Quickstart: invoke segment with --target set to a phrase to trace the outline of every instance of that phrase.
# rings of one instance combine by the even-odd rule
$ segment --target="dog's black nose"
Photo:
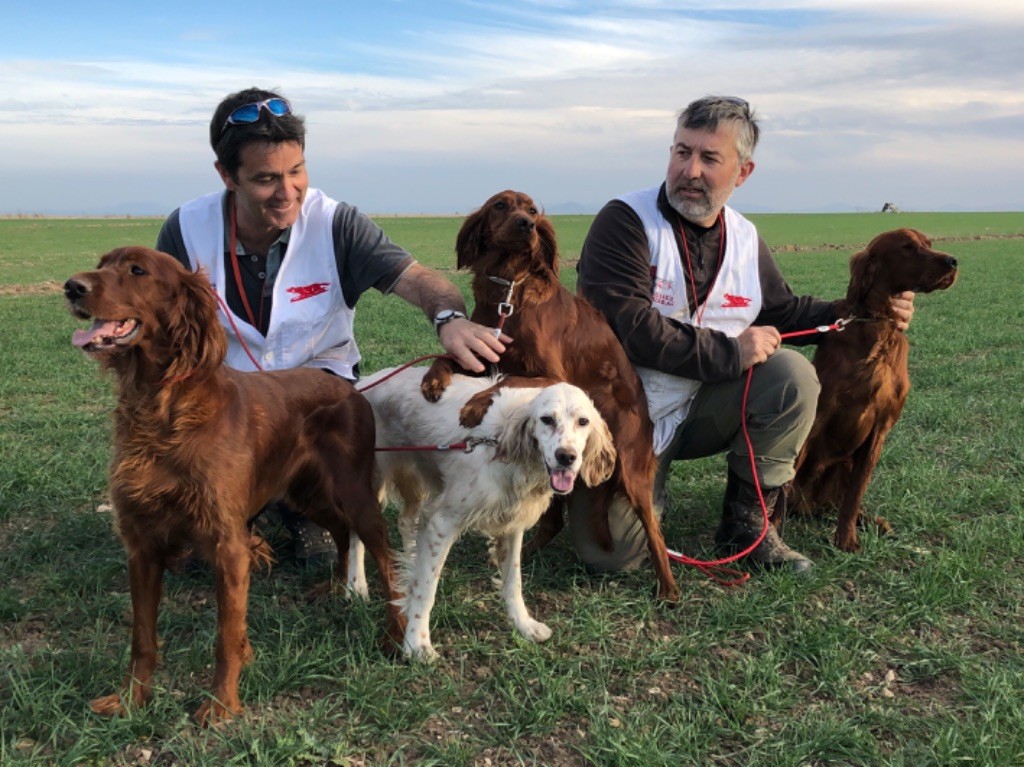
[[[534,221],[524,215],[517,220],[517,226],[521,229],[528,231],[532,231],[535,227]]]
[[[950,256],[945,258],[945,264],[951,268],[957,268],[958,262],[955,257]]]
[[[89,291],[83,283],[70,279],[64,283],[64,292],[67,299],[71,301],[79,299],[85,295]]]
[[[577,455],[575,451],[562,448],[557,448],[555,455],[556,459],[561,466],[571,466],[575,462]]]

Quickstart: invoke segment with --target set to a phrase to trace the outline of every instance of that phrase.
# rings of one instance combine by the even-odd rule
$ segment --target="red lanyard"
[[[723,213],[719,211],[717,222],[720,227],[720,241],[718,259],[715,274],[708,289],[707,295],[703,304],[698,305],[698,299],[692,263],[685,230],[681,220],[680,225],[680,235],[684,249],[685,263],[689,280],[692,299],[696,308],[694,325],[700,326],[708,298],[721,271],[724,256],[725,240],[725,226]]]
[[[230,256],[237,288],[245,311],[251,325],[262,333],[263,293],[261,288],[259,324],[252,311],[242,282],[237,254],[236,213],[233,198],[230,203]]]

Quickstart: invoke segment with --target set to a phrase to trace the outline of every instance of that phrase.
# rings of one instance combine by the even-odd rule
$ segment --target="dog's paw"
[[[477,426],[482,422],[492,403],[493,399],[493,394],[489,391],[485,391],[477,394],[470,398],[462,407],[459,414],[459,424],[465,428],[473,428]]]
[[[861,547],[855,530],[848,531],[839,529],[836,534],[834,543],[837,548],[848,553],[860,553]]]
[[[873,522],[878,529],[878,535],[887,535],[893,533],[893,527],[884,517],[878,516],[874,516]]]
[[[411,661],[426,664],[431,664],[437,661],[440,656],[431,644],[419,644],[411,647],[407,641],[404,648],[405,656]]]
[[[350,570],[345,579],[344,597],[351,599],[357,599],[368,600],[369,596],[368,583],[364,572],[351,572]]]
[[[219,729],[234,719],[243,709],[240,703],[229,706],[216,700],[211,699],[204,702],[192,717],[200,727]]]
[[[525,638],[536,643],[541,643],[547,641],[552,635],[552,630],[546,624],[532,619],[528,619],[517,626],[520,634]]]
[[[101,716],[112,717],[123,715],[127,712],[119,694],[116,693],[109,695],[94,699],[90,703],[90,707],[93,712]]]
[[[675,583],[667,584],[659,583],[657,594],[657,600],[673,604],[678,603],[681,597],[681,590]]]
[[[421,382],[421,392],[424,398],[429,402],[434,403],[438,402],[451,381],[451,374],[447,371],[437,372],[430,370],[424,376]]]

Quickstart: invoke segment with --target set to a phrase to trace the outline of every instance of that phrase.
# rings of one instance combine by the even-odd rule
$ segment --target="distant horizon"
[[[920,210],[900,207],[897,211],[891,212],[882,211],[880,205],[873,208],[862,208],[843,210],[802,210],[737,209],[740,213],[752,215],[853,215],[883,213],[890,215],[913,214],[917,213],[926,214],[1017,213],[1024,213],[1024,207],[1017,209],[974,209]],[[0,212],[0,220],[63,219],[148,219],[163,220],[172,212],[163,213],[141,212],[78,213],[58,212]],[[444,218],[463,217],[471,213],[474,209],[463,211],[441,212],[385,212],[361,211],[371,218]],[[580,210],[566,209],[560,205],[543,210],[547,216],[567,216],[571,215],[594,216],[599,210]]]

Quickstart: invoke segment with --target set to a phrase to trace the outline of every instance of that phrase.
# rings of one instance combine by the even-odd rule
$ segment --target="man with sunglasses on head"
[[[644,383],[654,430],[658,467],[655,484],[655,506],[661,514],[671,462],[725,453],[728,473],[721,520],[714,541],[724,555],[740,552],[755,544],[765,524],[741,422],[744,417],[756,461],[757,480],[770,515],[780,501],[784,486],[794,475],[794,463],[812,425],[820,387],[812,364],[798,351],[781,348],[781,334],[830,324],[836,320],[836,303],[794,295],[753,224],[725,203],[754,171],[753,153],[760,133],[755,115],[746,100],[710,95],[690,103],[679,115],[664,183],[611,200],[595,217],[583,246],[578,267],[578,292],[604,314]],[[609,519],[615,548],[608,553],[593,540],[586,518],[586,493],[576,493],[570,506],[569,530],[580,557],[597,569],[622,569],[639,565],[647,555],[646,537],[634,514],[614,503]],[[803,572],[811,568],[811,560],[786,545],[770,524],[763,539],[746,558],[755,566]],[[913,293],[892,300],[905,330],[913,314]],[[746,370],[759,366],[752,380],[745,413],[741,413]]]
[[[203,268],[234,317],[219,313],[228,335],[227,365],[242,370],[318,367],[353,381],[357,379],[360,356],[353,334],[354,307],[360,295],[370,288],[394,294],[419,307],[434,324],[443,347],[468,371],[483,372],[485,362],[497,362],[509,338],[467,320],[461,291],[439,273],[421,265],[388,238],[376,224],[352,206],[332,199],[309,185],[304,154],[306,125],[283,96],[253,87],[228,96],[217,106],[210,124],[210,142],[216,157],[214,165],[226,189],[187,202],[167,217],[155,245],[191,269]],[[331,561],[337,553],[328,533],[285,509],[282,515],[296,542],[296,558],[307,563]]]

